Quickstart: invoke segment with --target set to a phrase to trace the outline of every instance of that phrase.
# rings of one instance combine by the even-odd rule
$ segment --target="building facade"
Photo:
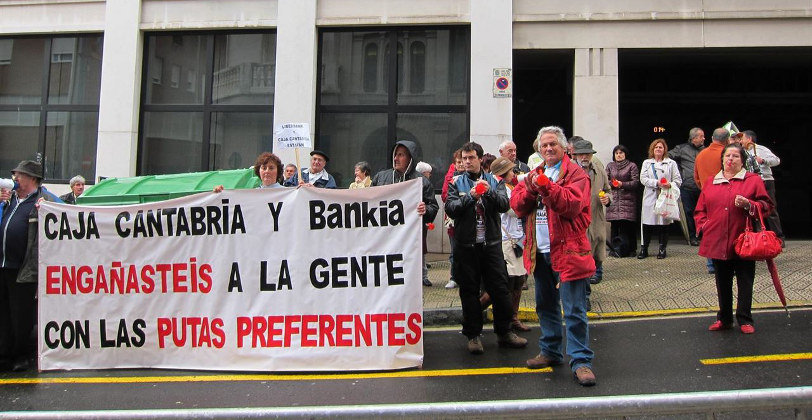
[[[812,233],[808,217],[812,203],[810,187],[792,180],[809,175],[809,165],[793,164],[792,141],[812,128],[801,117],[778,123],[780,115],[807,115],[812,99],[812,4],[807,0],[655,0],[651,1],[519,0],[0,0],[0,170],[7,171],[21,159],[40,158],[46,166],[46,182],[53,190],[66,191],[66,180],[79,173],[88,179],[248,167],[259,152],[272,149],[285,162],[295,162],[294,152],[274,147],[273,124],[310,122],[314,145],[332,156],[327,168],[344,187],[351,182],[354,162],[367,160],[375,171],[391,165],[391,147],[397,139],[414,139],[435,171],[433,181],[438,188],[454,150],[470,138],[495,155],[500,142],[514,138],[525,161],[536,130],[552,123],[592,141],[602,160],[608,163],[612,147],[622,142],[641,150],[654,138],[663,135],[674,145],[686,140],[689,127],[700,126],[708,133],[728,120],[771,136],[770,146],[786,156],[778,175],[779,195],[799,197],[807,235]],[[694,89],[699,78],[705,81],[703,57],[719,66],[711,73],[720,80],[710,88]],[[495,72],[512,69],[512,96],[497,91]],[[774,106],[787,106],[767,123],[757,119]],[[714,92],[738,74],[740,84]],[[433,249],[445,249],[436,231]],[[783,74],[792,80],[768,84]],[[738,107],[743,94],[751,108]]]

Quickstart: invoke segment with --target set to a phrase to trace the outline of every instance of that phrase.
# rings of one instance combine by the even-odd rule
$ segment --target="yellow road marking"
[[[98,377],[65,377],[43,378],[16,378],[0,379],[0,385],[39,384],[94,384],[139,383],[200,382],[253,381],[293,381],[316,380],[341,380],[391,378],[442,377],[479,375],[497,375],[539,373],[547,373],[552,372],[551,368],[532,370],[525,368],[508,367],[502,368],[427,370],[417,370],[390,372],[338,374],[270,374],[238,375],[198,375],[176,376],[156,376]]]
[[[778,354],[754,356],[730,357],[724,358],[704,359],[700,359],[700,362],[705,365],[731,364],[738,363],[752,363],[756,362],[779,361],[802,360],[808,360],[812,359],[812,353],[794,353],[790,354]]]

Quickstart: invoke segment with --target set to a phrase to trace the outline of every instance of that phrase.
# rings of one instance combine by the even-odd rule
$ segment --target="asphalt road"
[[[427,331],[424,338],[425,358],[423,369],[376,374],[362,373],[301,375],[297,374],[271,375],[262,372],[234,374],[230,373],[148,370],[75,371],[0,375],[0,411],[56,410],[176,409],[232,407],[286,407],[534,399],[793,387],[812,385],[812,308],[793,310],[791,319],[779,311],[755,313],[756,335],[743,335],[737,329],[710,333],[706,327],[715,319],[710,315],[591,323],[590,338],[595,355],[594,366],[599,385],[584,389],[574,382],[568,366],[559,366],[554,370],[530,371],[524,368],[524,361],[538,353],[538,328],[524,335],[531,341],[525,350],[498,349],[493,332],[484,335],[485,355],[474,356],[467,353],[464,338],[454,329]],[[716,359],[745,356],[734,363],[708,364],[702,359]],[[768,355],[791,360],[761,361],[753,358]]]

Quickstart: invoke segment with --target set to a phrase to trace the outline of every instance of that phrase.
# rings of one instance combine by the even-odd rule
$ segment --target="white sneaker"
[[[453,280],[449,280],[449,282],[445,285],[445,289],[453,289],[458,287],[457,283]]]

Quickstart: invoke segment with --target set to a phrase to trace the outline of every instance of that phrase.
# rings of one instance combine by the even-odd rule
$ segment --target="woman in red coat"
[[[732,283],[734,274],[737,280],[738,296],[737,300],[736,319],[742,333],[749,334],[755,332],[751,313],[753,286],[755,271],[755,261],[741,260],[734,251],[735,240],[745,229],[747,218],[758,219],[756,207],[760,208],[762,215],[767,216],[772,210],[773,204],[759,175],[745,171],[744,163],[745,152],[739,144],[734,143],[726,146],[722,153],[722,170],[713,177],[706,180],[698,201],[694,215],[697,228],[697,236],[702,235],[699,254],[712,260],[715,270],[715,276],[719,306],[717,321],[709,327],[710,331],[730,329],[733,324],[732,297]]]

